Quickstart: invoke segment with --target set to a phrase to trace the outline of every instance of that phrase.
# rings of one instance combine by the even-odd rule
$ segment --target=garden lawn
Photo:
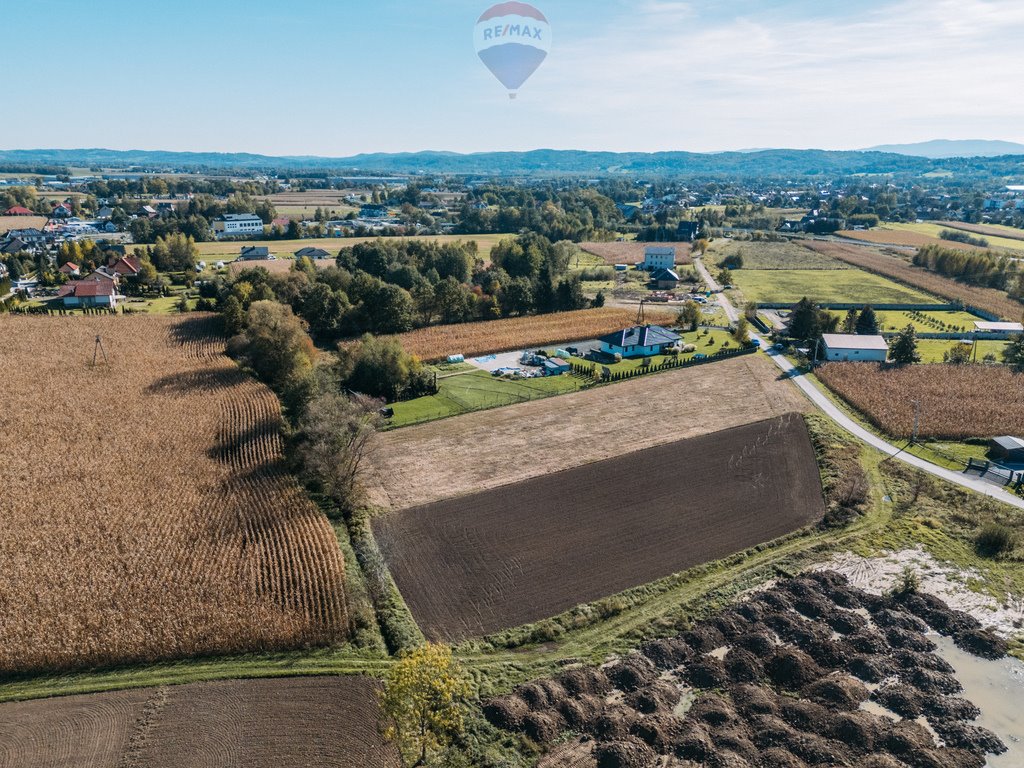
[[[953,340],[929,339],[918,339],[918,353],[920,354],[922,363],[943,363],[943,354],[958,343]],[[977,358],[980,363],[988,353],[994,355],[997,362],[1003,362],[1002,354],[1007,345],[1006,341],[978,341],[977,346]]]
[[[903,330],[909,323],[919,333],[966,333],[975,330],[975,322],[983,319],[966,312],[922,312],[890,311],[880,310],[875,312],[882,332]],[[845,318],[846,311],[832,309],[831,313],[839,318],[841,324]]]
[[[880,276],[857,269],[838,270],[750,270],[743,269],[732,272],[734,283],[742,291],[745,300],[760,303],[777,303],[794,304],[804,297],[823,303],[885,304],[924,304],[945,302],[921,291],[906,287]]]
[[[576,391],[580,388],[579,380],[569,375],[542,378],[509,380],[493,376],[486,371],[475,370],[439,378],[439,394],[393,404],[394,415],[389,422],[389,427],[399,427],[444,418],[474,411],[483,410]]]

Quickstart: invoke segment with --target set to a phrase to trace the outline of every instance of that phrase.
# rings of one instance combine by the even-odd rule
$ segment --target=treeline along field
[[[1024,375],[1012,373],[1008,367],[982,366],[920,365],[891,368],[865,363],[829,363],[818,370],[817,374],[824,383],[886,433],[896,437],[908,438],[913,434],[914,400],[920,401],[919,435],[927,438],[958,440],[974,437],[986,438],[1006,434],[1024,434]]]
[[[804,419],[795,413],[782,417],[636,452],[484,492],[414,508],[379,518],[373,528],[401,593],[428,638],[456,640],[529,623],[782,536],[820,517],[825,512],[815,454]]]
[[[287,648],[342,640],[349,632],[344,586],[344,564],[331,526],[282,465],[281,414],[277,398],[227,359],[214,316],[197,315],[185,320],[147,316],[52,318],[0,316],[0,336],[6,339],[3,368],[4,407],[0,414],[0,460],[7,480],[0,498],[0,558],[5,574],[0,584],[0,671],[7,672],[148,661],[204,654]]]

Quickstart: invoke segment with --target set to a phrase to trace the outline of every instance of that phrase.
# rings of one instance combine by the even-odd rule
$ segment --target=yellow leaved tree
[[[463,707],[472,690],[468,677],[453,658],[451,650],[447,646],[428,643],[402,656],[385,676],[381,699],[383,712],[387,720],[385,735],[396,743],[406,764],[425,766],[430,757],[444,750],[463,731]]]

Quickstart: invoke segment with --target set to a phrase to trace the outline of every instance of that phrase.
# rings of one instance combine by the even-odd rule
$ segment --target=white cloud
[[[726,12],[695,11],[690,3],[647,0],[592,39],[574,39],[563,33],[533,100],[547,103],[551,119],[578,122],[582,140],[605,149],[686,149],[705,150],[754,146],[813,146],[853,148],[881,143],[939,138],[987,138],[1024,139],[1024,106],[1019,85],[1024,69],[1024,4],[1017,0],[902,0],[869,10],[851,5],[838,14],[762,12],[730,17]]]

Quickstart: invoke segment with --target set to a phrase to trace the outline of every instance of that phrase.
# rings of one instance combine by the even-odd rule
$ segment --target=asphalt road
[[[752,337],[758,340],[767,355],[820,410],[842,428],[863,442],[900,461],[949,482],[1024,510],[1024,500],[984,480],[940,467],[923,459],[908,453],[868,431],[844,413],[824,394],[815,387],[784,355],[773,349],[768,341],[753,332]],[[704,265],[702,259],[696,257],[694,264],[711,291],[720,290],[721,286],[714,279]],[[732,323],[739,319],[739,313],[729,299],[726,292],[721,292],[718,299]]]

